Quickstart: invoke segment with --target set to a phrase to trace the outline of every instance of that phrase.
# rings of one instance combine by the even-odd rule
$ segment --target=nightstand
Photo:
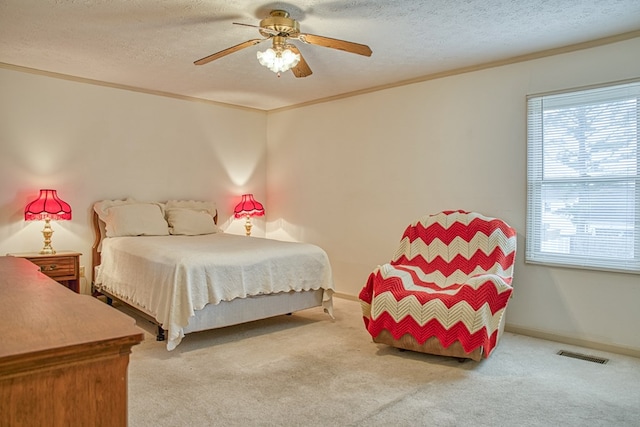
[[[25,258],[40,267],[40,271],[49,277],[67,287],[77,293],[80,293],[80,273],[79,258],[82,254],[77,252],[65,251],[59,251],[54,254],[41,254],[37,252],[25,253],[10,253],[6,255],[11,256]]]

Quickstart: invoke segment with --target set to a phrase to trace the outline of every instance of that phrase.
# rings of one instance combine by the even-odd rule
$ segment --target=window
[[[526,262],[640,273],[640,151],[638,142],[640,130],[640,80],[614,85],[555,94],[528,96],[527,101],[528,124],[527,185],[527,227]]]

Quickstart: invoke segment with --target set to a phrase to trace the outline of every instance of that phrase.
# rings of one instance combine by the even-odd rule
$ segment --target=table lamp
[[[26,221],[41,220],[45,220],[45,226],[42,232],[44,239],[44,246],[39,254],[54,254],[56,253],[51,244],[51,239],[53,232],[50,222],[52,220],[70,220],[72,216],[72,212],[70,206],[59,198],[56,190],[48,189],[41,189],[38,198],[29,203],[25,208],[24,216]]]
[[[251,230],[252,226],[250,218],[254,216],[264,216],[265,213],[263,205],[255,200],[252,194],[244,194],[241,201],[234,209],[234,214],[235,218],[239,218],[246,217],[245,228],[247,237],[251,235]]]

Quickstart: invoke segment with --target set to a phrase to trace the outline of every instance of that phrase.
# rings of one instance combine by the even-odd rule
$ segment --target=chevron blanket
[[[482,347],[484,358],[488,357],[496,344],[500,322],[512,291],[511,285],[516,248],[516,231],[499,219],[486,217],[477,213],[458,211],[447,211],[434,215],[426,216],[413,223],[405,230],[398,249],[390,263],[379,266],[371,273],[359,295],[366,329],[375,339],[382,330],[388,330],[396,340],[409,333],[421,346],[429,337],[436,337],[445,349],[458,339],[466,353]]]

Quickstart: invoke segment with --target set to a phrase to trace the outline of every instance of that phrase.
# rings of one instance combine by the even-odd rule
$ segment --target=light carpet
[[[640,426],[640,359],[506,333],[490,358],[479,362],[466,361],[405,351],[374,343],[365,331],[358,302],[334,297],[335,321],[331,319],[319,308],[227,328],[188,335],[174,351],[168,353],[164,343],[155,341],[153,326],[140,318],[137,323],[147,332],[143,343],[133,348],[129,368],[129,426],[508,426]],[[556,355],[560,349],[607,358],[607,365]]]

